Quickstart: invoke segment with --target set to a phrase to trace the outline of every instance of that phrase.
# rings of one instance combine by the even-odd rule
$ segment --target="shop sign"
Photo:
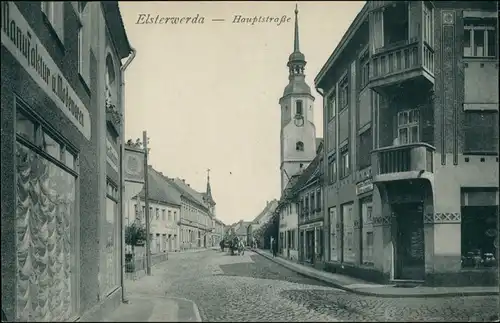
[[[119,172],[118,163],[119,165],[119,157],[118,153],[111,142],[107,139],[106,140],[107,151],[106,153],[107,163],[117,172]]]
[[[13,2],[2,2],[1,29],[1,42],[4,47],[8,49],[38,85],[52,99],[55,104],[89,141],[91,137],[91,128],[89,112],[63,75],[28,23],[17,7]]]
[[[145,174],[144,169],[144,156],[145,156],[143,151],[125,147],[124,152],[123,158],[124,176],[124,180],[130,182],[140,183],[144,183]]]
[[[359,195],[369,192],[373,190],[373,184],[371,179],[366,179],[368,180],[365,180],[356,184],[356,194]]]
[[[311,229],[317,227],[322,227],[323,225],[323,221],[319,221],[321,222],[310,223],[305,225],[302,225],[298,228],[301,230],[306,230]]]

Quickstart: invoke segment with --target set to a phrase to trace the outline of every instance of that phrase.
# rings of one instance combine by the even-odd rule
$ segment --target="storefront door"
[[[395,246],[395,279],[414,280],[425,280],[425,255],[424,242],[423,219],[423,207],[422,203],[405,203],[403,204],[395,204],[392,208],[396,216],[395,221],[395,229],[396,233]]]

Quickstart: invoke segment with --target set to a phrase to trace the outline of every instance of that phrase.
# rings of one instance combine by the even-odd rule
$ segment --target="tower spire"
[[[295,10],[295,20],[294,39],[294,52],[300,52],[299,45],[299,36],[298,17],[298,6],[296,3]]]
[[[207,172],[207,180],[206,195],[210,198],[212,198],[211,191],[210,181],[210,177],[209,172],[210,174],[210,170],[208,167]]]
[[[289,57],[287,66],[289,67],[289,78],[302,77],[304,74],[304,68],[306,64],[305,57],[300,51],[299,38],[298,15],[298,6],[296,3],[295,10],[295,15],[294,38],[294,49],[292,53]]]

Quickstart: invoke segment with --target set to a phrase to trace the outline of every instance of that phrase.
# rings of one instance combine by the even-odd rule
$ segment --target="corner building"
[[[111,310],[121,302],[121,249],[121,199],[120,150],[123,143],[123,112],[121,88],[122,83],[121,60],[129,56],[131,49],[127,39],[117,1],[105,2],[2,2],[1,19],[1,191],[2,224],[1,228],[2,308],[10,321],[47,321],[98,320],[102,309]]]
[[[316,88],[324,96],[325,168],[327,176],[325,205],[329,209],[324,222],[329,224],[329,258],[325,264],[327,269],[378,281],[405,281],[424,282],[429,285],[497,285],[498,244],[498,29],[495,3],[488,2],[414,1],[409,2],[371,1],[365,5],[315,79]]]

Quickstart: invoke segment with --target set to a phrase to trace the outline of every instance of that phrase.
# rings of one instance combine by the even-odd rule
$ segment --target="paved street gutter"
[[[341,290],[352,293],[364,296],[373,296],[383,298],[419,298],[442,297],[479,296],[499,296],[499,290],[484,290],[472,291],[468,290],[454,291],[434,291],[430,292],[419,290],[419,287],[411,288],[416,292],[409,292],[410,288],[398,288],[391,285],[382,285],[379,287],[369,287],[372,291],[360,290],[360,288],[352,288],[342,284],[335,280],[316,273],[315,271],[319,272],[321,271],[315,269],[301,268],[304,265],[293,264],[288,261],[278,257],[274,257],[266,252],[258,249],[253,249],[254,252],[299,274],[321,281]],[[437,287],[437,289],[442,287]]]

